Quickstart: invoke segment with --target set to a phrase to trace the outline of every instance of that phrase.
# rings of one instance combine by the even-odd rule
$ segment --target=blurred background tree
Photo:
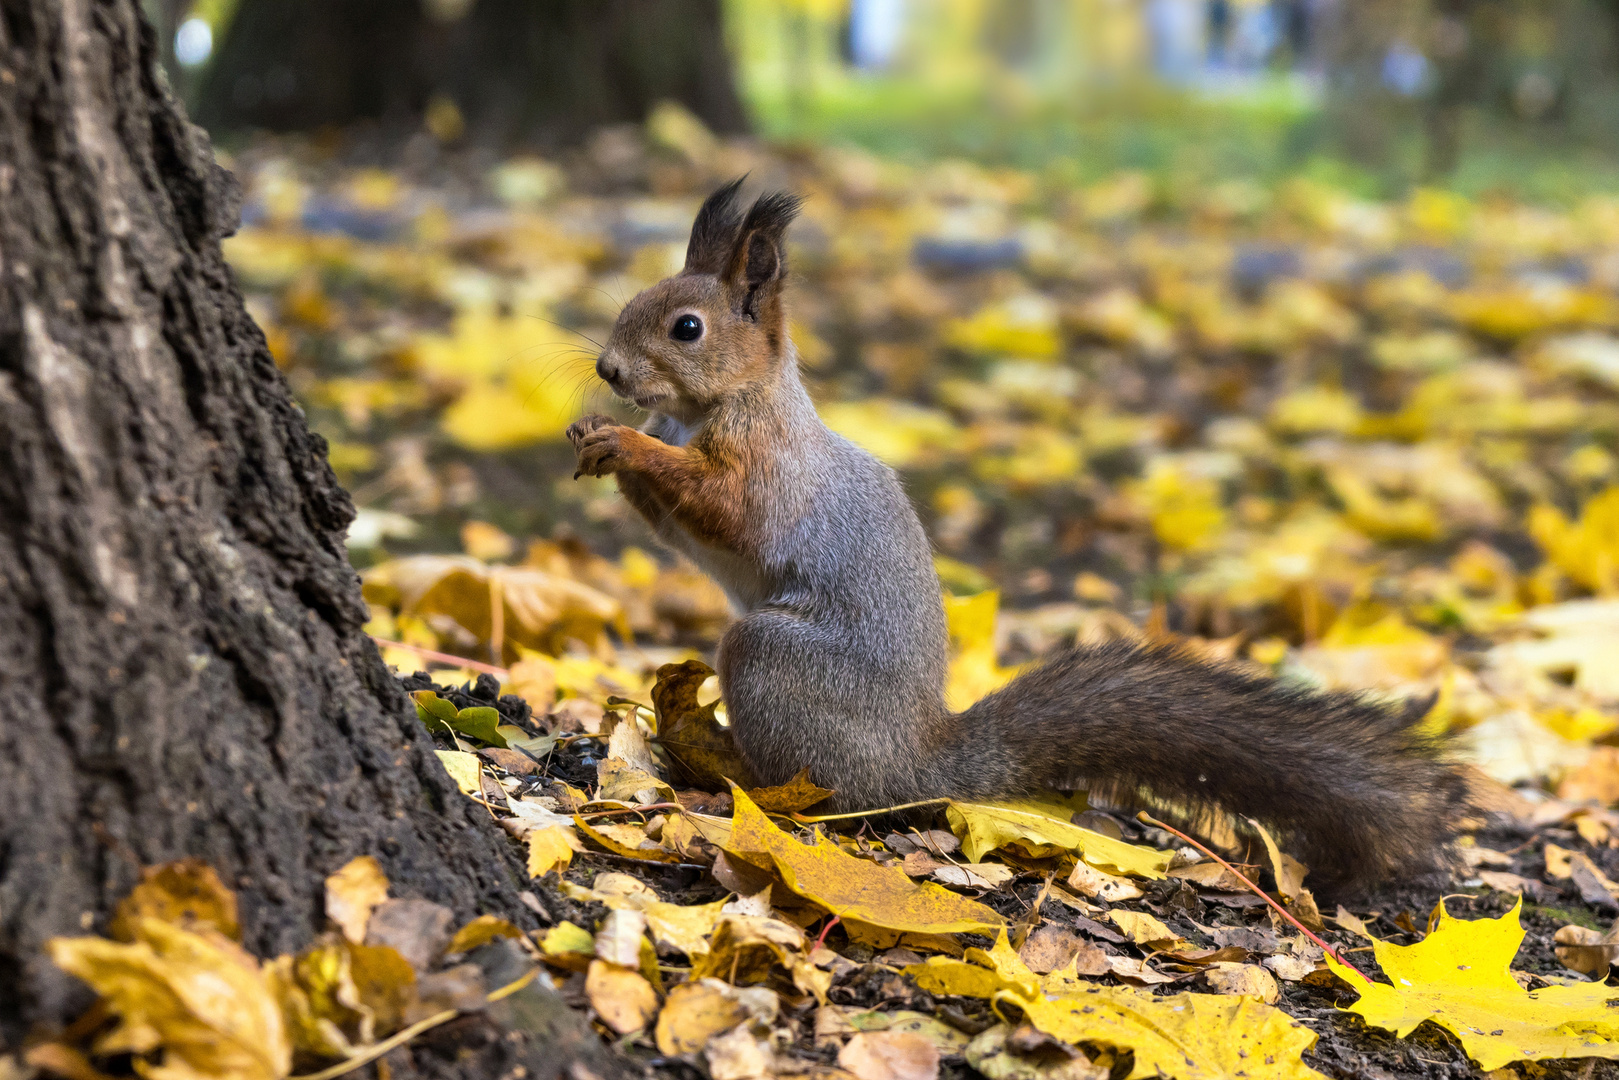
[[[575,142],[602,124],[640,121],[658,100],[677,100],[721,135],[751,128],[770,138],[849,141],[883,153],[974,156],[1028,167],[1063,160],[1086,176],[1139,167],[1203,180],[1240,174],[1268,179],[1309,167],[1384,193],[1440,178],[1476,190],[1499,184],[1548,196],[1619,174],[1619,7],[1608,0],[934,0],[413,0],[147,0],[173,77],[216,137],[258,128],[305,131],[363,121],[504,147]]]
[[[231,10],[226,4],[196,5],[181,19],[175,4],[168,15],[179,28],[200,17],[219,38],[217,51],[192,88],[196,114],[205,126],[228,131],[251,127],[290,132],[371,120],[396,130],[425,124],[441,138],[470,137],[507,146],[568,141],[606,123],[639,122],[660,99],[680,102],[720,134],[740,131],[745,123],[723,40],[720,0],[430,0],[402,4],[394,0],[243,0]]]

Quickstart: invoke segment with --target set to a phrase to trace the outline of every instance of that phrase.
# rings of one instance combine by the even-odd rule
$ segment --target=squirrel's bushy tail
[[[1022,675],[968,709],[954,727],[966,741],[954,755],[955,775],[942,778],[961,797],[989,798],[1091,786],[1183,813],[1217,808],[1257,820],[1311,869],[1314,884],[1343,887],[1369,884],[1382,875],[1435,869],[1470,799],[1462,773],[1441,759],[1437,743],[1417,731],[1420,710],[1387,709],[1353,694],[1314,691],[1198,659],[1178,647],[1115,644],[1071,650]]]

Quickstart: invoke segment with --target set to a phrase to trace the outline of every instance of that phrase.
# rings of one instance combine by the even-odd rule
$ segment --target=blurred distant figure
[[[1198,74],[1204,62],[1204,17],[1202,0],[1149,0],[1145,12],[1150,38],[1154,69],[1161,78],[1174,82],[1188,82]]]
[[[1232,6],[1229,0],[1207,0],[1206,13],[1207,37],[1207,59],[1212,66],[1219,66],[1226,63],[1232,23]]]
[[[849,11],[847,34],[847,56],[853,67],[868,71],[882,71],[893,63],[902,42],[906,19],[906,0],[853,0]]]

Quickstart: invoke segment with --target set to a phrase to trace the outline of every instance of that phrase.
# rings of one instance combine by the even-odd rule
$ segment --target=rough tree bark
[[[0,0],[0,1051],[32,1027],[68,1020],[86,1005],[88,990],[53,969],[40,952],[49,936],[97,931],[144,866],[191,855],[209,861],[240,896],[245,945],[263,957],[299,948],[322,928],[322,878],[358,853],[377,856],[400,894],[435,899],[467,917],[487,910],[532,927],[521,866],[485,811],[456,793],[397,685],[360,629],[366,614],[342,542],[353,512],[232,283],[217,243],[236,223],[235,183],[214,164],[206,136],[187,122],[156,75],[156,46],[134,0]],[[557,1039],[582,1038],[582,1022],[532,996],[501,1015],[539,1011]],[[529,1062],[529,1075],[551,1076],[574,1055],[551,1048]],[[580,1043],[598,1076],[614,1073],[593,1035]],[[488,1052],[519,1060],[522,1040],[494,1039]]]
[[[299,131],[372,119],[399,127],[417,126],[430,99],[443,94],[458,106],[473,137],[497,144],[551,144],[575,138],[604,123],[640,122],[659,99],[679,100],[719,133],[740,132],[747,126],[724,43],[720,0],[472,0],[471,4],[437,0],[242,0],[201,88],[198,119],[212,131],[255,127]]]

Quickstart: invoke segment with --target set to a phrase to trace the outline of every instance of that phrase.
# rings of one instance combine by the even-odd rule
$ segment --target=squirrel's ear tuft
[[[695,219],[689,241],[684,271],[690,273],[721,274],[727,265],[736,236],[742,222],[742,214],[737,205],[737,195],[747,176],[744,175],[716,190],[703,203]]]
[[[796,195],[777,192],[761,196],[750,208],[738,231],[724,275],[725,282],[735,298],[738,311],[758,322],[765,307],[775,307],[779,315],[779,290],[786,275],[785,231],[800,210],[802,200]]]

